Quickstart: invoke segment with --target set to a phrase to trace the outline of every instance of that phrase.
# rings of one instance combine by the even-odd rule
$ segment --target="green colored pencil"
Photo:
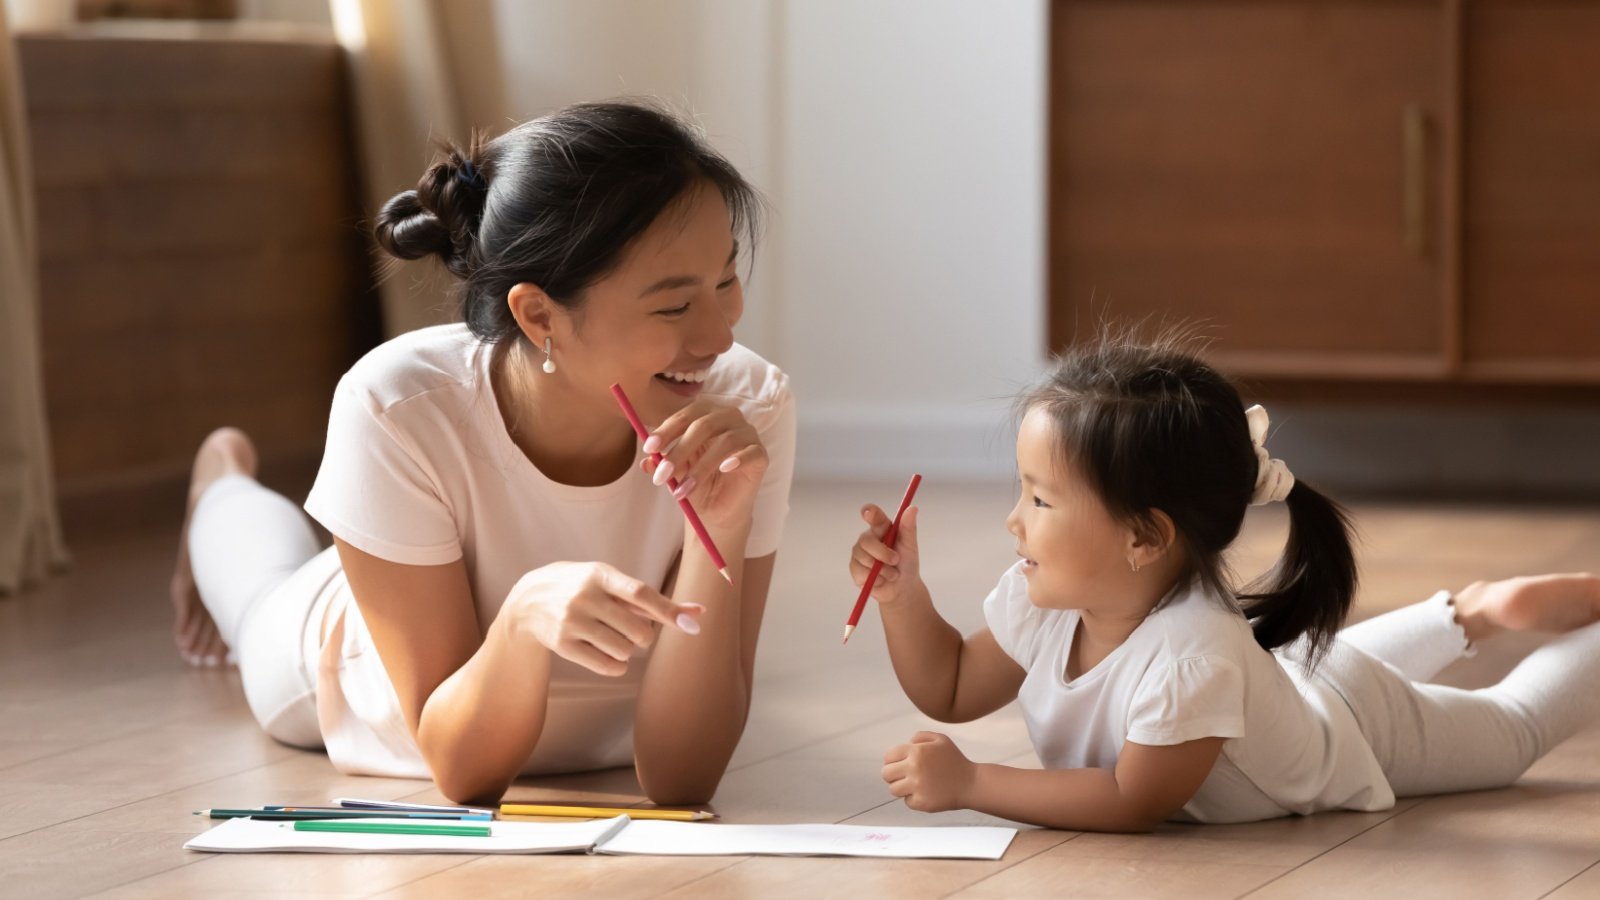
[[[492,836],[489,825],[454,826],[417,823],[384,823],[345,819],[347,820],[296,820],[292,828],[297,831],[387,834],[406,835],[432,835],[486,837]]]

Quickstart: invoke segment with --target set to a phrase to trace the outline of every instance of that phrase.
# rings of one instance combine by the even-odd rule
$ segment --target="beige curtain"
[[[23,97],[16,48],[4,8],[0,5],[0,594],[12,593],[65,564],[67,557],[56,508],[43,396],[37,286],[37,253],[31,170]]]
[[[369,220],[394,193],[413,188],[433,154],[433,139],[463,142],[468,135],[459,112],[460,107],[445,34],[445,11],[433,0],[329,0],[336,33],[349,58],[354,87],[365,206]],[[448,290],[450,282],[429,260],[383,267],[386,273],[380,285],[386,333],[390,336],[449,319],[452,312]]]

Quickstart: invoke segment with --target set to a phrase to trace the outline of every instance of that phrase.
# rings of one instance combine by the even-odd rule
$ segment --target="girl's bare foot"
[[[1537,631],[1559,633],[1570,631],[1600,621],[1600,577],[1585,573],[1518,577],[1494,582],[1475,582],[1455,594],[1458,621],[1462,624],[1468,639],[1475,642],[1500,631]]]
[[[217,667],[226,660],[228,649],[209,613],[202,604],[193,576],[188,553],[188,535],[194,508],[205,489],[224,475],[241,474],[253,477],[257,470],[257,456],[252,443],[241,430],[225,427],[212,432],[200,445],[193,466],[178,554],[170,591],[175,610],[174,639],[180,656],[192,666]]]

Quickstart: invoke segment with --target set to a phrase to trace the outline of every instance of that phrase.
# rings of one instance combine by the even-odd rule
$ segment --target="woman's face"
[[[659,422],[697,397],[712,362],[733,345],[733,328],[743,313],[743,294],[735,266],[738,250],[726,204],[715,186],[704,182],[664,212],[633,242],[614,271],[587,289],[582,307],[576,314],[563,315],[554,330],[553,355],[559,375],[587,401],[617,410],[608,388],[620,383],[648,427]]]

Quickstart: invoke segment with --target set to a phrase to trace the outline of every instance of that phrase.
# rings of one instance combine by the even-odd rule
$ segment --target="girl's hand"
[[[874,563],[881,560],[883,564],[870,595],[881,604],[894,603],[920,581],[919,557],[917,535],[917,506],[908,508],[902,518],[894,548],[890,547],[882,541],[892,521],[880,507],[868,503],[860,513],[870,527],[859,536],[853,548],[849,566],[852,579],[858,587],[863,584]]]
[[[892,795],[903,798],[908,808],[924,812],[936,812],[965,808],[971,805],[967,798],[976,774],[976,766],[961,753],[947,735],[930,732],[918,732],[909,744],[898,745],[887,751],[882,773]]]
[[[658,485],[666,485],[668,477],[678,480],[677,499],[689,498],[704,523],[713,527],[735,527],[748,521],[768,464],[768,456],[758,434],[737,408],[697,399],[662,422],[645,442],[642,466]],[[663,455],[659,466],[650,459],[651,452]]]
[[[553,653],[604,676],[621,676],[627,671],[627,662],[637,649],[650,646],[656,638],[658,623],[694,635],[700,630],[697,618],[705,609],[699,604],[673,602],[654,588],[602,562],[558,562],[528,572],[512,587],[502,613],[514,616],[513,627],[527,632]]]

